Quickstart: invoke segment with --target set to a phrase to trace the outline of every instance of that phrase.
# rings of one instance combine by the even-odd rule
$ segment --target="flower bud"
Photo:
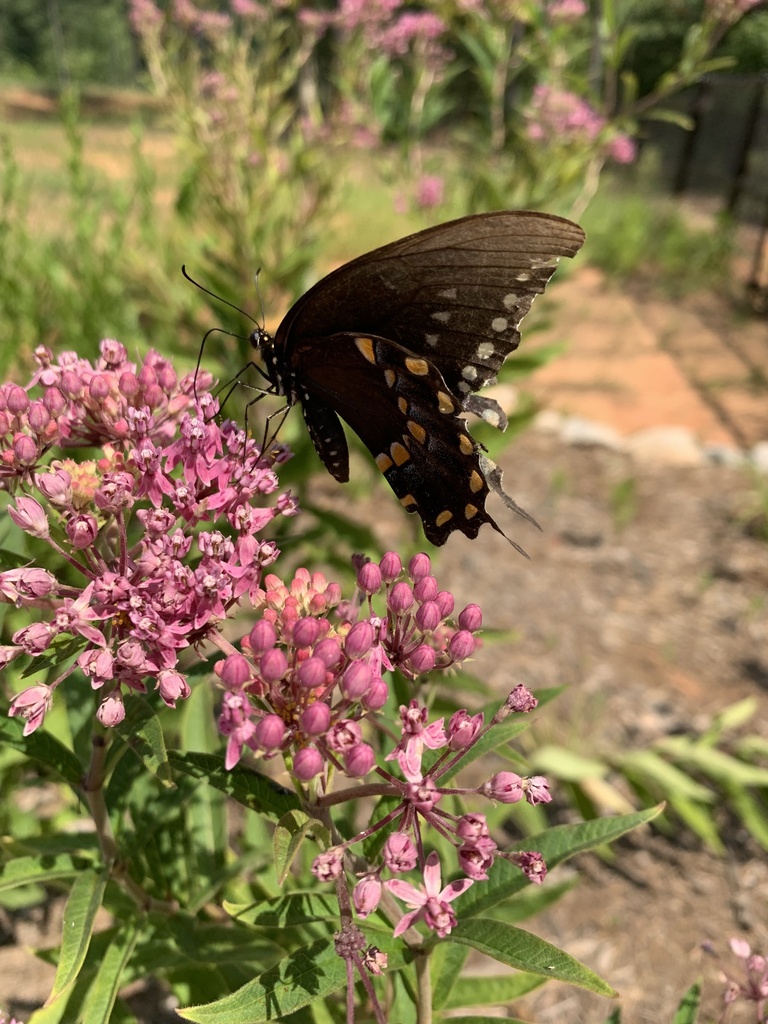
[[[110,386],[108,378],[104,375],[100,374],[95,374],[90,380],[88,388],[89,395],[95,402],[103,402],[110,394]]]
[[[174,670],[161,670],[158,676],[157,688],[163,701],[170,707],[175,708],[176,704],[176,700],[186,699],[190,696],[191,690],[185,677],[180,673]]]
[[[66,406],[66,399],[57,386],[52,386],[46,389],[42,399],[43,403],[50,414],[55,417],[59,415]]]
[[[476,643],[472,634],[464,630],[460,630],[453,635],[449,643],[449,651],[454,662],[460,662],[470,657],[474,652]]]
[[[46,685],[40,683],[26,689],[12,699],[8,713],[10,717],[21,716],[26,720],[23,732],[23,736],[28,736],[42,724],[46,713],[53,704],[53,691]]]
[[[360,661],[354,661],[347,668],[342,676],[341,685],[342,692],[349,700],[359,700],[369,689],[373,680],[373,671],[367,663]]]
[[[64,470],[58,470],[54,472],[36,473],[36,485],[43,495],[54,505],[69,505],[72,500],[72,487],[70,474]]]
[[[436,598],[438,591],[437,581],[434,576],[425,576],[417,581],[414,586],[414,596],[418,602],[432,601]]]
[[[355,624],[348,634],[344,642],[344,649],[348,658],[355,659],[363,657],[371,649],[374,639],[374,632],[373,627],[369,621],[363,620]]]
[[[31,429],[37,434],[42,433],[51,421],[51,416],[49,412],[42,401],[38,400],[31,403],[28,415],[28,421]]]
[[[259,748],[266,751],[270,751],[278,749],[282,743],[284,738],[286,729],[285,724],[281,718],[275,714],[268,714],[261,718],[256,725],[255,736]]]
[[[359,743],[346,753],[344,757],[344,761],[347,774],[355,778],[362,778],[370,772],[375,763],[375,757],[373,749],[366,743]]]
[[[453,612],[455,603],[454,598],[452,593],[448,591],[440,591],[436,596],[435,600],[440,610],[441,616],[443,619],[449,617]]]
[[[14,438],[13,449],[14,457],[17,464],[21,466],[31,466],[37,461],[38,455],[38,446],[30,436],[19,432]]]
[[[93,514],[83,513],[71,517],[66,524],[65,531],[74,548],[83,549],[92,545],[98,534],[98,522]]]
[[[506,701],[506,706],[510,711],[518,713],[526,713],[535,709],[538,705],[538,700],[528,688],[519,683],[509,694]]]
[[[465,749],[472,745],[483,727],[483,716],[481,712],[471,717],[465,709],[459,709],[450,719],[448,731],[450,749],[455,751]]]
[[[343,659],[341,644],[339,640],[333,637],[328,637],[318,642],[314,649],[314,656],[321,659],[329,670],[334,671],[341,663]]]
[[[398,554],[394,552],[387,552],[380,561],[380,569],[383,580],[388,583],[392,582],[398,577],[402,570],[402,563]]]
[[[125,710],[122,698],[117,690],[105,699],[99,706],[96,713],[97,720],[105,727],[109,728],[113,727],[121,723],[125,717]]]
[[[523,781],[520,776],[512,772],[503,771],[496,774],[481,787],[481,792],[487,797],[501,803],[508,804],[519,802],[523,796]]]
[[[424,553],[418,553],[411,558],[408,567],[408,571],[411,578],[414,582],[431,574],[431,563],[429,557]]]
[[[436,602],[432,600],[427,600],[417,609],[416,616],[416,625],[423,631],[431,631],[437,628],[441,620],[440,611]]]
[[[417,675],[428,673],[434,669],[436,661],[436,654],[433,648],[426,644],[422,644],[409,656],[409,664],[412,671]]]
[[[321,631],[321,624],[315,617],[305,617],[297,621],[293,628],[293,644],[299,648],[310,648],[317,640]]]
[[[368,595],[372,595],[376,593],[380,590],[382,583],[382,573],[379,566],[372,562],[369,562],[361,567],[357,577],[357,582],[358,586],[362,592]]]
[[[277,637],[273,624],[268,619],[261,619],[254,626],[249,635],[250,646],[252,652],[255,657],[259,657],[275,646]]]
[[[326,667],[323,661],[319,658],[312,656],[301,663],[296,673],[296,677],[300,686],[307,689],[313,689],[321,687],[326,683]]]
[[[327,730],[330,724],[331,718],[331,712],[329,706],[321,701],[316,701],[304,710],[300,717],[299,722],[302,732],[309,736],[318,736],[324,734]]]
[[[379,876],[374,874],[368,874],[358,881],[353,891],[353,900],[357,914],[360,918],[364,919],[377,908],[381,898],[383,887]]]
[[[418,857],[416,848],[409,836],[402,832],[398,832],[389,836],[383,847],[383,860],[389,870],[394,873],[400,873],[412,870],[416,865]]]
[[[461,629],[471,632],[475,632],[482,627],[482,612],[479,606],[475,604],[469,604],[460,612],[458,620],[458,624]]]
[[[262,676],[267,683],[274,683],[284,678],[288,668],[287,658],[282,650],[277,647],[267,651],[262,655],[259,665]]]
[[[297,779],[302,782],[307,782],[316,777],[322,771],[323,765],[323,758],[316,748],[309,746],[301,749],[295,754],[293,762],[293,772]]]
[[[368,691],[362,698],[361,703],[367,710],[374,711],[378,710],[384,706],[388,699],[389,693],[388,686],[382,677],[375,677]]]
[[[13,384],[6,390],[6,396],[7,410],[14,415],[22,415],[28,411],[30,404],[30,400],[26,391],[18,385]]]
[[[15,524],[32,536],[43,539],[47,538],[50,533],[47,517],[41,505],[35,499],[22,495],[17,498],[16,507],[8,506],[8,513]]]
[[[71,399],[77,399],[81,397],[84,387],[83,382],[78,374],[72,370],[65,370],[62,374],[59,386],[65,397]]]
[[[406,613],[412,606],[414,600],[412,588],[406,582],[398,582],[393,587],[388,596],[387,605],[394,614],[398,615]]]
[[[233,653],[224,659],[217,673],[223,684],[232,690],[237,690],[243,687],[247,681],[251,678],[252,668],[248,660],[241,653]]]

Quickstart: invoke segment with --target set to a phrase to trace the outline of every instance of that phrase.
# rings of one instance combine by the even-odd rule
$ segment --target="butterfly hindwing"
[[[298,355],[300,378],[307,387],[301,398],[307,422],[319,423],[332,406],[367,446],[381,472],[407,511],[420,514],[427,539],[439,546],[456,529],[473,539],[485,521],[500,529],[484,507],[490,489],[482,471],[477,447],[459,414],[461,408],[459,400],[449,390],[438,370],[427,360],[386,339],[345,333],[325,338],[323,346],[301,345]],[[330,470],[331,452],[315,442],[319,455]],[[333,452],[339,447],[335,438]]]

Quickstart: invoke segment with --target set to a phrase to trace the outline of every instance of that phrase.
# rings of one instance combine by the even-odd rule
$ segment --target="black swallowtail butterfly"
[[[468,432],[462,413],[474,413],[503,430],[507,420],[496,402],[475,392],[493,381],[505,359],[520,343],[519,324],[554,272],[560,256],[575,256],[586,237],[580,227],[565,219],[536,212],[504,211],[466,217],[424,230],[360,256],[320,280],[288,312],[273,339],[264,329],[256,329],[249,340],[261,354],[272,391],[301,406],[311,439],[324,465],[338,482],[349,479],[349,451],[339,416],[358,434],[405,509],[420,515],[428,541],[441,546],[455,529],[474,539],[484,522],[505,534],[484,507],[490,490],[496,491],[509,507],[526,515],[501,489],[501,473]]]

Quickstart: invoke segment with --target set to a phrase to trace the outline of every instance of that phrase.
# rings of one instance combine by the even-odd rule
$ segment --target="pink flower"
[[[609,142],[607,148],[608,155],[615,161],[622,164],[628,164],[634,162],[637,154],[637,150],[635,142],[627,135],[621,134]]]
[[[358,916],[364,919],[377,908],[381,898],[383,886],[381,880],[377,874],[367,874],[358,882],[353,891],[353,900]]]
[[[51,707],[53,703],[53,692],[49,686],[38,684],[25,690],[12,699],[9,711],[9,717],[20,716],[26,720],[22,735],[28,736],[42,724],[46,713]]]
[[[449,904],[465,891],[473,884],[473,880],[467,878],[449,883],[446,887],[441,889],[441,871],[437,852],[433,852],[427,857],[423,872],[424,886],[417,888],[399,879],[392,879],[384,883],[386,888],[409,906],[416,909],[403,915],[393,933],[393,937],[398,937],[419,920],[424,920],[428,927],[441,938],[448,935],[457,922],[456,916]]]
[[[443,178],[437,175],[425,175],[418,181],[416,189],[416,202],[419,207],[423,209],[430,209],[442,205],[444,197],[444,182]]]

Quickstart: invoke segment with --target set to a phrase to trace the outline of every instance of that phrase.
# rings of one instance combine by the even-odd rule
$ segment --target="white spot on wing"
[[[522,283],[524,283],[530,280],[532,276],[530,272],[526,271],[520,271],[515,277],[516,280]]]
[[[495,349],[493,343],[489,342],[483,342],[478,345],[477,354],[478,359],[485,360],[494,354]]]
[[[503,304],[506,309],[511,310],[518,304],[518,296],[514,293],[510,293],[505,296],[503,300]]]
[[[425,339],[426,343],[431,347],[437,346],[439,338],[439,335],[435,334],[426,334]]]
[[[471,365],[466,365],[462,371],[462,375],[466,380],[473,381],[477,378],[477,371],[475,367]]]
[[[497,317],[492,320],[491,327],[495,332],[501,332],[507,329],[509,325],[508,319],[504,317]]]
[[[446,323],[449,321],[451,314],[449,311],[439,311],[432,314],[431,317],[441,323]]]
[[[456,299],[457,293],[456,288],[450,288],[437,292],[439,296],[449,299]]]

